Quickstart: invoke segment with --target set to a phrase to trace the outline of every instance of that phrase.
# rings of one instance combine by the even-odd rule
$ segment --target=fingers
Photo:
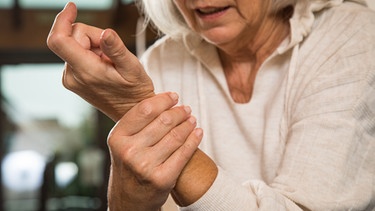
[[[147,99],[137,104],[121,118],[111,132],[110,136],[114,135],[119,136],[131,136],[137,133],[144,128],[149,124],[164,111],[168,110],[177,104],[179,96],[175,93],[163,93]]]
[[[74,28],[78,25],[74,23],[77,16],[77,8],[75,4],[70,2],[65,7],[56,17],[53,25],[47,39],[47,44],[50,49],[57,55],[62,59],[67,62],[72,66],[76,68],[84,68],[90,65],[95,60],[101,59],[95,53],[91,51],[87,51],[88,43],[92,43],[99,46],[99,42],[101,31],[99,33],[99,29],[90,28],[84,36],[77,34],[78,32],[74,33]],[[82,45],[73,36],[79,37],[78,36],[86,37]],[[82,58],[86,58],[83,61]]]
[[[77,16],[77,9],[75,4],[70,2],[65,6],[65,7],[56,17],[47,39],[47,44],[52,51],[53,51],[60,56],[65,56],[68,52],[65,51],[70,50],[66,48],[66,38],[70,37],[72,35],[73,27],[72,29],[72,24],[74,23]],[[72,42],[68,39],[69,43],[71,43]],[[71,48],[75,47],[74,44]]]
[[[189,135],[185,142],[175,151],[159,166],[160,170],[161,171],[156,171],[156,173],[155,177],[160,178],[167,178],[169,174],[170,175],[174,175],[178,177],[179,176],[186,165],[190,160],[198,148],[203,136],[203,130],[200,128],[196,128]]]
[[[100,37],[103,31],[102,29],[84,24],[80,23],[76,23],[72,25],[73,30],[72,33],[72,37],[86,50],[92,50],[94,51],[100,47]]]
[[[75,4],[71,2],[67,3],[63,10],[56,16],[55,20],[51,29],[50,34],[52,34],[56,33],[65,36],[70,36],[72,33],[72,25],[75,21],[77,16],[77,8]]]
[[[68,3],[64,9],[57,15],[48,37],[47,42],[48,47],[57,55],[71,66],[75,76],[83,82],[87,79],[91,79],[105,72],[106,76],[117,81],[126,83],[132,86],[137,86],[140,81],[146,82],[150,80],[144,70],[137,57],[128,50],[117,33],[110,29],[105,30],[79,23],[74,23],[77,15],[77,9],[74,3]]]
[[[184,141],[172,140],[174,146],[178,146],[174,149],[170,149],[166,150],[166,143],[158,142],[159,147],[157,146],[150,148],[150,150],[142,153],[135,154],[129,159],[129,153],[125,163],[131,169],[132,169],[139,179],[148,183],[153,183],[157,187],[162,188],[172,188],[182,171],[198,148],[203,136],[203,132],[202,129],[194,129],[187,137]],[[175,144],[174,142],[180,142],[179,144]]]
[[[173,140],[185,140],[184,133],[190,133],[193,128],[193,123],[195,127],[195,119],[191,115],[191,111],[190,107],[186,106],[179,106],[163,112],[141,131],[143,132],[138,134],[134,137],[138,140],[142,140],[140,142],[144,147],[148,147],[152,146],[158,142],[164,137],[168,142],[168,139]],[[189,130],[188,129],[185,125],[191,126]]]
[[[103,31],[101,37],[100,46],[106,56],[112,61],[118,71],[119,70],[119,74],[126,78],[130,82],[136,82],[138,79],[140,71],[143,71],[143,68],[139,61],[137,57],[128,50],[116,32],[111,29],[107,29]]]
[[[149,153],[155,158],[156,162],[160,164],[162,163],[169,157],[179,148],[185,143],[188,137],[194,130],[196,126],[196,121],[195,117],[191,116],[189,118],[182,123],[171,130],[162,138],[162,140],[157,143],[153,146],[153,150]]]

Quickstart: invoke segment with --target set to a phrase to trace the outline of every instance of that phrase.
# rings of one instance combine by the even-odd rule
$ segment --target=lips
[[[226,7],[212,7],[202,8],[196,9],[197,13],[200,15],[211,15],[222,12],[228,9],[230,7],[228,6]]]

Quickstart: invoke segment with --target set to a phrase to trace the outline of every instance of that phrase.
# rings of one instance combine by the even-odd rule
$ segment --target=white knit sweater
[[[230,95],[215,47],[199,39],[188,37],[177,41],[164,36],[145,53],[142,61],[154,81],[157,91],[175,91],[181,95],[181,104],[190,105],[205,135],[200,148],[214,160],[219,168],[219,174],[212,186],[204,196],[196,202],[183,210],[268,210],[375,210],[375,14],[359,4],[339,1],[318,1],[306,10],[298,12],[291,18],[292,34],[262,66],[258,72],[251,101],[246,104],[235,104]]]

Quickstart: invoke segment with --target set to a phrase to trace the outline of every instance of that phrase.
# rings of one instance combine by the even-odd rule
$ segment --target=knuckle
[[[63,44],[64,35],[59,33],[53,32],[52,32],[48,35],[47,40],[47,45],[50,49],[54,51],[58,51],[59,47],[60,49],[61,44]]]
[[[149,161],[144,159],[142,161],[138,162],[136,166],[135,167],[136,172],[140,175],[141,175],[141,179],[142,178],[145,180],[149,180],[151,178],[149,174],[148,175],[149,171],[151,165]]]
[[[72,35],[75,36],[85,34],[85,25],[82,23],[77,22],[77,23],[72,24]]]
[[[147,100],[143,101],[139,104],[138,109],[138,110],[140,114],[141,115],[146,118],[149,117],[151,117],[154,111],[154,107],[152,103]]]
[[[107,139],[107,144],[109,148],[112,148],[114,146],[115,140],[113,139],[116,139],[112,131],[108,134]]]
[[[117,140],[116,136],[114,136],[111,134],[110,134],[107,139],[107,144],[110,150],[111,149],[115,147],[113,146],[116,146],[116,144],[114,143],[118,142],[118,138]]]
[[[72,24],[73,30],[76,30],[81,28],[85,26],[85,24],[78,22]]]
[[[163,112],[159,117],[158,119],[160,123],[166,126],[169,126],[173,124],[173,119],[171,115],[167,112]]]
[[[136,150],[135,147],[131,146],[126,146],[125,144],[122,154],[122,158],[125,163],[130,163],[128,162],[135,158],[137,153],[136,154]]]
[[[179,144],[183,143],[183,135],[175,128],[173,129],[169,132],[169,136],[171,141],[181,143]]]
[[[65,78],[63,78],[62,83],[63,87],[67,89],[72,91],[73,89],[72,88],[72,84],[68,82]]]
[[[69,90],[74,92],[78,90],[79,89],[79,85],[75,78],[71,75],[67,73],[69,71],[66,69],[65,68],[64,73],[62,77],[62,83],[63,87]]]
[[[72,91],[76,90],[76,86],[73,82],[72,84],[72,81],[65,77],[63,77],[62,83],[63,87],[71,91]]]
[[[110,44],[110,51],[107,52],[111,55],[110,56],[116,57],[123,58],[128,55],[129,51],[128,50],[125,46],[123,42],[122,44],[121,38],[117,35],[117,33],[112,30],[112,33],[114,37],[111,42],[113,44]]]
[[[107,144],[109,148],[111,148],[115,146],[116,145],[114,144],[119,142],[118,138],[119,140],[119,136],[117,135],[117,131],[114,129],[113,129],[108,133],[107,140]]]
[[[111,53],[113,57],[117,57],[120,58],[125,57],[127,53],[127,49],[125,47],[121,46],[120,46],[116,48],[114,48],[114,49]]]
[[[119,152],[123,150],[124,151],[129,150],[129,148],[127,144],[128,140],[129,137],[122,136],[116,128],[115,126],[108,134],[107,139],[107,144],[110,149],[112,149],[112,148]],[[118,148],[119,144],[123,145],[120,148],[119,146]]]

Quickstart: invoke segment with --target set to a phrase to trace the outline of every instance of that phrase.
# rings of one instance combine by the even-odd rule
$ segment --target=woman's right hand
[[[77,12],[76,6],[72,3],[68,3],[66,7],[57,15],[47,40],[48,47],[57,55],[66,62],[63,77],[63,85],[81,97],[115,121],[119,120],[122,116],[136,104],[141,101],[155,95],[153,84],[151,80],[144,70],[137,57],[130,52],[125,46],[121,39],[113,30],[109,29],[104,30],[80,23],[75,23]]]
[[[175,106],[178,101],[176,93],[163,93],[147,99],[136,105],[118,121],[112,130],[108,138],[108,145],[110,150],[111,160],[111,174],[109,183],[108,196],[110,210],[157,210],[163,205],[172,189],[174,188],[183,169],[194,153],[197,149],[202,137],[202,130],[196,128],[196,120],[191,114],[190,108],[185,106]]]

